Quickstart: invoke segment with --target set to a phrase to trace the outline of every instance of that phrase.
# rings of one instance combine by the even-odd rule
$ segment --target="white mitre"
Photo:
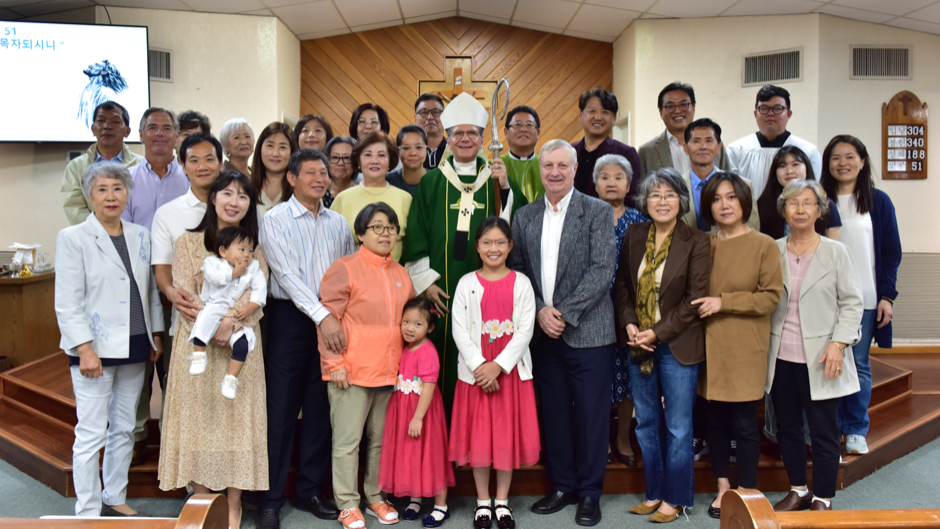
[[[461,125],[473,125],[485,129],[489,116],[484,106],[472,96],[465,91],[453,98],[442,113],[440,119],[445,130]]]

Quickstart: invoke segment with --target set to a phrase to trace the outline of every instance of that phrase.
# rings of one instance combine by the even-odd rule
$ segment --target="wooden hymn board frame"
[[[926,103],[922,103],[917,96],[908,91],[901,91],[882,107],[882,178],[886,180],[905,180],[926,179],[928,172],[928,109]]]

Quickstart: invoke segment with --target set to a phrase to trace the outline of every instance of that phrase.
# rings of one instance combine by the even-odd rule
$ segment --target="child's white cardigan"
[[[483,322],[481,303],[484,289],[475,272],[464,275],[458,283],[451,306],[453,323],[452,334],[459,351],[457,370],[459,380],[471,384],[475,383],[474,371],[485,362],[481,348]],[[515,367],[521,380],[529,380],[533,378],[531,355],[528,346],[533,334],[536,315],[534,291],[529,280],[524,274],[516,272],[513,295],[513,314],[514,334],[504,349],[494,361],[501,366],[504,373],[508,374]]]

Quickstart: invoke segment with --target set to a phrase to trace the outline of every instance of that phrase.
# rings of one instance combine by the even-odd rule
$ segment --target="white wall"
[[[658,91],[675,79],[694,85],[697,101],[696,118],[711,117],[723,127],[722,138],[726,144],[757,130],[753,110],[758,86],[742,87],[742,55],[800,47],[804,48],[803,81],[779,83],[791,93],[792,116],[788,128],[792,133],[817,144],[821,152],[832,135],[847,133],[856,135],[867,145],[878,175],[881,171],[881,106],[900,90],[910,90],[926,102],[937,102],[940,97],[940,72],[935,65],[940,47],[940,36],[817,14],[804,15],[655,20],[637,19],[614,43],[614,86],[623,112],[631,110],[634,143],[638,146],[661,133],[664,127],[656,105]],[[940,239],[935,235],[940,225],[934,212],[940,191],[940,148],[929,148],[929,179],[922,181],[877,181],[876,185],[887,192],[897,206],[903,251],[940,254]],[[913,44],[913,81],[855,81],[849,79],[850,44]]]
[[[195,109],[208,115],[216,134],[224,122],[233,117],[244,117],[251,122],[257,133],[270,122],[281,119],[282,112],[295,117],[299,114],[300,89],[299,40],[275,17],[247,16],[108,7],[112,24],[148,26],[150,46],[173,50],[173,83],[151,82],[151,105],[169,107],[176,111]],[[0,194],[6,198],[0,224],[0,249],[15,242],[39,242],[53,256],[56,233],[68,224],[61,207],[59,192],[68,150],[87,148],[88,144],[0,144]],[[40,18],[44,21],[64,22],[109,23],[103,7],[81,9]],[[131,116],[132,126],[137,126],[140,116]],[[142,146],[136,145],[131,148],[142,154]],[[93,134],[88,133],[89,144],[94,141]]]

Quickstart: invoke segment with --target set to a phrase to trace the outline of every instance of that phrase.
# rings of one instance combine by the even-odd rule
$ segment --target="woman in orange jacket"
[[[399,515],[381,492],[377,482],[386,408],[397,378],[403,343],[400,328],[403,306],[415,293],[407,271],[390,257],[400,225],[395,211],[382,201],[366,206],[358,215],[354,224],[355,234],[362,243],[359,251],[335,261],[325,273],[320,286],[321,302],[341,324],[344,336],[339,340],[326,341],[322,332],[318,334],[323,381],[329,381],[328,391],[331,408],[333,490],[346,529],[364,526],[358,489],[358,455],[364,427],[368,438],[364,491],[368,505],[366,512],[385,524],[397,523]]]

